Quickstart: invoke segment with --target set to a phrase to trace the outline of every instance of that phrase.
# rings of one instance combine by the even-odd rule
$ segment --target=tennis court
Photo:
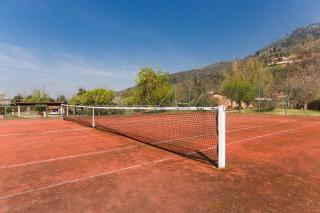
[[[228,114],[226,131],[227,167],[221,170],[212,165],[191,159],[142,143],[125,136],[87,127],[74,122],[58,119],[50,119],[0,120],[0,212],[9,212],[147,212],[249,212],[275,211],[282,212],[319,212],[320,206],[320,117],[301,117],[279,116]]]

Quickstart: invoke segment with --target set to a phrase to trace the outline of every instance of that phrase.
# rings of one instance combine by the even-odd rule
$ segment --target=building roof
[[[31,106],[40,105],[55,106],[61,106],[63,104],[67,104],[63,102],[59,103],[60,102],[37,102],[31,103],[21,102],[17,102],[15,103],[9,104],[12,106]]]

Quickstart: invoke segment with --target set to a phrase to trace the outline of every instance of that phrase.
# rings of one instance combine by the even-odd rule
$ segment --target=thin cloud
[[[109,85],[108,87],[119,89],[129,86],[133,80],[136,67],[130,66],[125,63],[118,61],[115,64],[110,61],[103,62],[70,54],[55,52],[41,52],[41,50],[33,49],[19,46],[7,43],[0,42],[0,71],[1,75],[0,84],[0,90],[5,90],[1,92],[9,92],[6,90],[10,90],[10,95],[20,91],[15,91],[15,87],[24,90],[31,90],[33,86],[48,84],[53,88],[52,91],[48,88],[49,92],[56,92],[54,88],[64,84],[64,89],[67,94],[74,90],[75,85],[91,87],[91,88],[103,85]],[[35,83],[33,85],[29,85],[31,81]],[[28,88],[21,88],[21,84]],[[67,88],[68,83],[70,88]],[[117,84],[114,82],[120,82]]]

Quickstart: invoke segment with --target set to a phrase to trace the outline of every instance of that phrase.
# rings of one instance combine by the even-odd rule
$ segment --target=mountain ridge
[[[253,54],[243,58],[245,60],[251,57],[257,57],[263,62],[267,64],[271,61],[273,57],[289,56],[296,53],[299,48],[309,49],[317,51],[320,51],[320,23],[315,23],[309,25],[305,27],[300,27],[294,30],[289,34],[265,46],[258,50]],[[226,61],[210,64],[201,68],[182,71],[170,74],[173,79],[173,83],[178,84],[186,84],[190,83],[195,76],[199,76],[199,83],[204,84],[203,86],[207,89],[211,89],[218,90],[223,79],[223,76],[225,72],[231,69],[231,61]]]
[[[294,30],[289,34],[265,46],[258,50],[253,54],[245,57],[241,60],[245,60],[251,57],[256,57],[264,63],[267,64],[274,58],[286,57],[295,54],[299,48],[309,49],[317,51],[320,51],[320,23],[309,24],[309,25],[305,27],[300,27]],[[206,91],[215,90],[215,91],[219,90],[224,77],[224,73],[231,69],[232,63],[231,61],[223,61],[221,62],[213,63],[203,67],[189,70],[179,71],[174,73],[170,73],[171,78],[172,78],[171,82],[175,85],[179,87],[184,87],[190,85],[199,84],[203,86]],[[121,91],[120,93],[122,93],[130,90],[132,87]]]

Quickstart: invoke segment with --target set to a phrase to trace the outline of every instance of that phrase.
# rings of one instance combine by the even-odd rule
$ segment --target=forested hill
[[[206,91],[219,90],[221,84],[223,79],[223,73],[231,69],[231,61],[227,62],[223,62],[212,64],[202,68],[193,69],[191,70],[178,72],[170,74],[171,78],[171,82],[179,88],[181,89],[184,87],[193,87],[197,85],[201,85],[205,90]],[[132,87],[131,87],[118,92],[117,91],[117,95],[120,96],[126,94],[134,88]]]
[[[289,57],[295,54],[300,48],[320,51],[320,23],[316,24],[312,24],[306,27],[302,27],[295,30],[291,33],[280,39],[277,39],[276,41],[257,51],[253,54],[248,56],[247,58],[252,57],[258,57],[262,62],[266,63],[270,63],[273,58],[285,57]],[[171,74],[173,83],[179,86],[193,85],[197,83],[203,86],[207,90],[218,90],[222,81],[223,73],[231,68],[231,61],[227,62],[223,62],[212,64],[208,66],[202,68],[179,72]]]
[[[289,57],[294,56],[296,52],[300,49],[309,49],[315,51],[320,51],[320,23],[312,24],[306,27],[302,27],[295,30],[291,33],[282,38],[278,39],[274,42],[261,49],[250,55],[245,58],[258,57],[263,63],[267,64],[271,62],[272,60],[283,57]],[[216,91],[220,89],[221,83],[225,72],[231,69],[231,60],[226,62],[221,62],[212,64],[205,67],[184,71],[173,73],[171,74],[172,82],[179,88],[191,86],[200,85],[207,91]],[[132,88],[127,88],[129,89],[124,90],[119,93],[120,94],[124,93],[130,90]]]
[[[201,68],[197,69],[193,69],[188,71],[179,72],[171,74],[172,79],[173,83],[179,86],[191,86],[195,84],[201,84],[207,91],[210,90],[214,90],[219,89],[221,83],[223,78],[223,73],[230,69],[231,67],[231,62],[221,62],[219,63],[211,64],[211,65]]]
[[[302,48],[305,49],[309,49],[315,51],[320,51],[320,23],[315,23],[317,24],[312,24],[306,27],[302,27],[298,28],[291,33],[280,39],[277,39],[276,41],[257,51],[254,55],[259,57],[267,62],[273,57],[287,57],[295,54],[297,50]]]

